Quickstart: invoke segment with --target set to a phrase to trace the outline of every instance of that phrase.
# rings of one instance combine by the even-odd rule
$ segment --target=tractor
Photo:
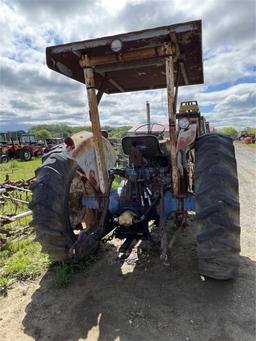
[[[114,237],[123,240],[119,252],[125,255],[134,242],[140,240],[155,243],[151,228],[153,222],[159,238],[159,255],[163,263],[167,262],[170,248],[179,232],[183,230],[189,212],[196,212],[196,236],[199,274],[219,280],[234,279],[238,273],[240,248],[239,204],[238,183],[235,153],[232,139],[219,134],[207,133],[201,126],[202,121],[198,108],[191,109],[176,114],[178,87],[203,83],[203,74],[201,20],[188,22],[49,47],[46,48],[46,61],[49,68],[86,85],[88,104],[92,133],[83,131],[66,138],[64,143],[55,147],[43,156],[43,163],[36,171],[36,181],[30,186],[33,194],[30,206],[33,213],[32,225],[35,227],[38,239],[53,261],[62,261],[86,257],[95,250],[101,241]],[[113,94],[145,90],[167,88],[168,137],[155,133],[149,128],[146,134],[129,134],[122,139],[122,149],[129,159],[128,166],[123,168],[115,167],[117,156],[113,147],[106,136],[101,132],[99,106],[103,94]],[[175,219],[176,231],[172,237],[169,236],[167,220],[171,217]],[[113,182],[117,177],[123,179],[117,189],[113,187]],[[126,108],[120,108],[121,113]]]
[[[250,144],[255,143],[256,139],[256,137],[255,133],[248,133],[245,129],[243,132],[242,130],[239,134],[238,140],[241,141],[246,144]]]
[[[12,137],[11,140],[11,144],[8,145],[8,149],[7,154],[9,158],[10,159],[14,158],[23,160],[24,161],[29,161],[31,160],[33,156],[40,156],[42,155],[44,151],[44,147],[38,143],[37,139],[36,139],[35,135],[31,134],[22,134],[22,135],[18,137],[18,141],[14,141]]]

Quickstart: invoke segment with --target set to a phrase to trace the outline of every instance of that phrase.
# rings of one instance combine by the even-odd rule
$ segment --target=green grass
[[[82,271],[86,269],[89,265],[97,260],[97,257],[94,255],[90,255],[90,256],[82,258],[75,262],[71,261],[70,263],[63,263],[59,264],[54,267],[54,276],[53,280],[55,285],[60,288],[67,287],[71,283],[72,279],[73,276],[77,273]]]
[[[66,287],[70,284],[71,280],[71,274],[72,270],[71,266],[70,266],[66,264],[61,264],[56,266],[55,271],[54,278],[54,282],[57,287]]]
[[[0,294],[6,295],[7,290],[8,286],[14,282],[18,280],[22,280],[33,279],[40,275],[47,269],[49,265],[49,261],[48,256],[41,252],[41,245],[37,242],[30,238],[31,239],[18,240],[7,242],[2,248],[0,252]]]
[[[5,164],[0,164],[0,183],[6,182],[5,181],[7,173],[10,181],[15,182],[21,180],[26,180],[32,178],[34,175],[35,170],[41,163],[41,158],[34,158],[33,160],[29,161],[12,160]],[[3,216],[10,214],[16,215],[20,213],[25,212],[29,210],[28,205],[24,203],[18,203],[10,199],[5,199],[4,205],[0,205],[0,215]],[[27,226],[31,221],[31,217],[29,216],[4,226],[11,230],[16,230],[23,227]],[[29,202],[31,199],[31,193],[18,191],[13,191],[8,193],[4,193],[4,195],[9,195],[17,199],[20,199]],[[5,236],[0,234],[1,238]]]
[[[3,296],[7,296],[8,292],[8,290],[9,282],[7,278],[0,278],[0,297],[1,295]]]
[[[16,281],[22,281],[30,279],[34,279],[44,273],[48,269],[51,264],[48,255],[41,253],[41,245],[32,238],[28,239],[11,241],[4,245],[0,251],[0,295],[6,296],[8,292],[8,288]],[[69,264],[65,263],[54,264],[52,268],[54,270],[53,279],[53,284],[58,287],[61,288],[69,286],[75,273],[82,271],[90,264],[95,261],[96,257],[94,256],[90,256],[75,262],[71,261]]]
[[[41,158],[34,158],[34,159],[30,161],[12,160],[7,163],[3,164],[0,164],[0,183],[4,182],[6,178],[7,173],[9,176],[10,181],[14,181],[25,180],[32,178],[34,176],[34,172],[36,168],[40,166],[41,162]]]
[[[28,205],[29,204],[18,202],[13,201],[13,199],[17,199],[22,200],[28,202],[31,200],[31,194],[30,192],[16,191],[17,190],[9,192],[3,194],[9,199],[5,199],[4,203],[0,207],[0,215],[3,216],[10,214],[16,215],[22,212],[28,211],[29,210]],[[21,227],[26,226],[27,226],[29,221],[29,217],[25,217],[27,218],[22,219],[10,224],[8,224],[8,228],[10,227],[11,229],[17,225],[17,222]]]
[[[24,281],[30,279],[34,279],[44,273],[48,269],[51,264],[48,255],[42,253],[40,244],[34,240],[34,236],[33,238],[7,242],[0,251],[0,295],[6,296],[8,292],[8,288],[16,281]],[[71,261],[69,264],[63,263],[53,265],[54,274],[53,277],[53,284],[58,287],[61,288],[69,286],[75,273],[82,271],[91,263],[95,261],[95,256],[90,256],[75,262]]]

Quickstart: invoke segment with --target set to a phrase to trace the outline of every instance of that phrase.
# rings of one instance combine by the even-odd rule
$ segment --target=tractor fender
[[[180,130],[178,137],[177,144],[177,153],[180,151],[185,150],[193,144],[196,138],[197,134],[197,125],[195,124],[191,124],[187,130]]]
[[[71,136],[73,143],[69,146],[66,147],[67,153],[69,157],[77,162],[80,167],[84,172],[86,176],[96,189],[104,192],[104,188],[101,188],[96,158],[95,145],[92,132],[81,131]],[[104,151],[106,165],[107,171],[114,167],[117,160],[117,155],[113,147],[110,143],[106,138],[102,137],[103,141]]]

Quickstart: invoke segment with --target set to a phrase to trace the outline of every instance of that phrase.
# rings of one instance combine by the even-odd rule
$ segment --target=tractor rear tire
[[[19,157],[20,159],[26,161],[30,161],[32,157],[32,156],[31,152],[27,149],[22,149],[20,152]]]
[[[43,163],[36,171],[36,181],[31,185],[32,195],[32,200],[29,205],[33,214],[33,218],[31,225],[36,229],[37,238],[42,245],[43,252],[47,253],[52,261],[62,261],[73,257],[69,251],[71,247],[77,239],[77,237],[74,232],[74,227],[79,225],[85,215],[86,210],[81,204],[81,196],[83,193],[84,182],[76,178],[79,168],[76,162],[68,158],[64,151],[64,144],[58,146],[43,156]],[[75,185],[74,192],[71,192],[71,186]],[[71,202],[73,205],[71,208]]]
[[[239,267],[240,241],[240,212],[237,168],[234,148],[232,139],[218,134],[208,134],[198,138],[196,142],[195,186],[196,206],[197,220],[199,232],[197,236],[198,250],[198,264],[200,274],[219,280],[233,279],[237,276]]]

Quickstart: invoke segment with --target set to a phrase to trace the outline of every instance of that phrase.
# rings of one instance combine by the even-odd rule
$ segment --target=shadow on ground
[[[108,246],[98,254],[99,260],[89,266],[86,271],[76,274],[69,288],[59,289],[52,284],[52,273],[48,272],[41,280],[39,289],[33,294],[31,303],[26,307],[26,315],[23,321],[24,332],[36,340],[73,341],[79,340],[100,341],[157,341],[178,340],[213,341],[254,340],[255,334],[254,328],[255,324],[255,263],[248,258],[241,256],[241,269],[239,278],[235,281],[220,282],[208,279],[203,282],[197,272],[197,264],[195,254],[195,246],[188,235],[184,234],[175,247],[171,259],[171,266],[162,265],[157,254],[153,253],[139,261],[132,272],[123,274],[115,247]]]

